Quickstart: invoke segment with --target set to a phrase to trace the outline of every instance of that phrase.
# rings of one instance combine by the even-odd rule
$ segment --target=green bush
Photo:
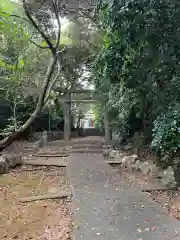
[[[153,134],[153,138],[151,146],[156,152],[161,162],[164,166],[173,165],[175,164],[175,158],[177,162],[177,160],[180,152],[180,109],[178,104],[175,105],[170,107],[169,107],[166,113],[161,114],[155,121],[154,124]]]

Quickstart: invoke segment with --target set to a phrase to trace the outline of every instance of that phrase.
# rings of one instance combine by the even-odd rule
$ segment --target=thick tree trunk
[[[104,122],[105,136],[105,140],[108,141],[112,140],[112,134],[111,127],[109,121],[109,114],[107,109],[105,109],[104,116]]]
[[[43,83],[42,90],[40,94],[38,102],[35,110],[27,121],[16,131],[2,140],[0,142],[0,151],[4,150],[7,147],[11,144],[16,140],[17,140],[19,136],[29,128],[36,119],[41,112],[44,105],[44,102],[51,78],[56,65],[57,58],[55,53],[53,53],[47,71],[46,76]]]
[[[71,138],[71,93],[67,93],[67,102],[64,103],[64,140],[69,141]]]

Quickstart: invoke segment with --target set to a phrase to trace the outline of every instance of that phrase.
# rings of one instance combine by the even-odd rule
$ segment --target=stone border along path
[[[131,187],[131,184],[120,175],[117,170],[115,170],[106,163],[101,153],[93,153],[93,144],[96,145],[96,150],[102,146],[103,140],[99,138],[89,139],[88,137],[86,140],[83,138],[76,141],[73,148],[77,149],[83,149],[83,144],[89,144],[88,149],[92,149],[87,154],[81,153],[73,153],[73,149],[71,154],[68,159],[67,172],[72,185],[73,195],[73,201],[72,210],[74,214],[74,223],[73,240],[141,240],[180,240],[180,222],[177,221],[172,217],[164,213],[162,208],[157,203],[153,202],[147,194],[141,192],[141,190],[135,186]]]

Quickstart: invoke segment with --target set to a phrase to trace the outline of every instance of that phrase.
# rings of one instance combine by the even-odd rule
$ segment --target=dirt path
[[[71,198],[58,199],[54,200],[44,200],[26,203],[20,203],[20,198],[42,194],[53,194],[58,192],[59,190],[63,191],[71,191],[70,183],[69,183],[66,172],[66,168],[63,167],[24,166],[11,170],[9,174],[1,175],[0,180],[0,240],[11,240],[15,239],[22,240],[71,240],[72,225],[71,204],[72,203]],[[22,154],[28,158],[32,154],[39,149],[31,144],[26,143],[24,147],[20,145]],[[61,145],[59,141],[50,146],[45,149],[51,151],[51,148],[60,150]],[[7,152],[13,151],[13,148]]]
[[[33,170],[29,167],[27,168],[20,168],[12,171],[7,175],[0,176],[0,192],[2,193],[0,196],[0,239],[5,239],[12,240],[10,239],[26,240],[30,239],[37,240],[49,240],[47,239],[56,240],[62,239],[64,240],[71,239],[71,199],[61,200],[50,200],[38,201],[30,203],[21,204],[18,200],[22,197],[47,193],[56,193],[59,188],[69,189],[70,188],[65,169],[53,168],[46,168],[42,170]]]

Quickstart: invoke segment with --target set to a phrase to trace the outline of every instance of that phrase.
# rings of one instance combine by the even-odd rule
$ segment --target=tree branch
[[[55,13],[56,17],[59,22],[59,27],[56,45],[56,47],[54,47],[50,40],[48,38],[40,28],[34,20],[29,11],[26,4],[26,0],[22,0],[24,10],[29,20],[38,32],[40,33],[42,37],[46,42],[50,49],[52,54],[46,74],[42,86],[41,91],[39,94],[39,98],[36,107],[34,111],[27,121],[16,131],[11,133],[11,134],[0,141],[0,151],[1,151],[11,144],[23,133],[27,130],[28,130],[31,125],[42,111],[46,98],[47,91],[51,89],[51,85],[53,85],[57,79],[59,75],[59,71],[56,77],[52,82],[52,84],[51,83],[50,85],[51,78],[55,69],[58,56],[58,51],[60,40],[61,28],[60,21],[57,8],[56,7]]]
[[[60,54],[60,53],[64,52],[64,51],[67,47],[67,45],[65,45],[62,49],[58,51],[58,58]]]
[[[57,64],[58,64],[58,70],[56,75],[55,78],[54,78],[49,86],[48,91],[47,89],[47,94],[46,98],[44,102],[44,105],[48,102],[50,94],[57,80],[60,75],[60,65],[59,60]]]
[[[49,49],[49,47],[47,46],[42,46],[38,44],[32,40],[30,38],[30,42],[36,46],[37,47],[43,49]]]
[[[27,18],[14,14],[11,14],[1,11],[2,14],[7,15],[11,17],[15,17],[23,20],[31,24],[31,20],[30,22]]]
[[[8,15],[11,17],[15,17],[25,21],[29,23],[30,24],[32,24],[28,19],[14,14],[10,14],[10,16],[9,14],[5,12],[0,12],[6,15]],[[30,42],[39,48],[44,49],[49,49],[49,47],[47,46],[45,47],[41,46],[32,40],[30,38]],[[8,23],[4,21],[6,24]]]
[[[42,37],[46,42],[49,47],[49,49],[50,49],[52,53],[54,53],[54,49],[55,50],[53,45],[49,39],[40,28],[37,24],[33,18],[30,14],[28,8],[26,4],[26,0],[22,0],[23,2],[23,7],[26,14],[26,15],[31,23],[32,23],[35,28],[40,34]]]
[[[56,64],[57,58],[56,54],[53,54],[48,67],[45,79],[43,83],[42,90],[40,94],[36,108],[30,117],[16,132],[12,132],[11,135],[10,135],[6,137],[2,140],[0,142],[0,151],[1,151],[14,142],[21,134],[22,133],[26,131],[36,119],[39,114],[40,114],[42,110],[44,105],[44,101],[49,84],[51,78]]]
[[[52,0],[53,7],[57,21],[58,25],[58,30],[56,44],[55,48],[57,49],[59,47],[61,31],[61,24],[59,18],[59,13],[57,5],[54,0]]]

